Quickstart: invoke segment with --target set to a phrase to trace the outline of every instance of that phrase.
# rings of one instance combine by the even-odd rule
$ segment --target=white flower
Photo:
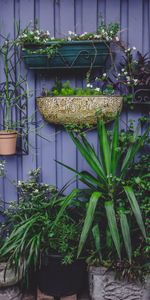
[[[104,72],[102,76],[105,77],[108,75],[105,73]]]
[[[72,40],[71,37],[68,37],[68,41],[71,41]]]
[[[50,35],[49,31],[47,29],[46,34],[49,35]]]
[[[127,75],[128,74],[126,70],[124,73],[124,75]]]
[[[18,186],[19,186],[23,183],[21,181],[18,181]]]
[[[134,46],[131,48],[134,50],[136,50],[136,47]]]
[[[123,68],[120,70],[123,72],[126,70]]]
[[[68,31],[68,34],[71,35],[72,33],[72,31]]]
[[[118,77],[120,77],[120,75],[122,74],[118,73]]]
[[[86,33],[88,32],[84,32],[84,35],[88,34]]]
[[[40,191],[37,189],[35,189],[34,193],[38,193]]]
[[[87,83],[87,87],[92,88],[93,86],[89,83]]]
[[[95,88],[95,91],[100,91],[100,88],[96,87],[98,88]]]
[[[126,76],[127,81],[130,81],[130,76]]]
[[[117,40],[115,41],[119,41],[119,37],[117,35],[115,39]]]
[[[103,29],[100,31],[103,33],[106,31]]]

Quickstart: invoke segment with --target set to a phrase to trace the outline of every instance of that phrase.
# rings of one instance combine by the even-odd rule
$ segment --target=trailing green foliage
[[[24,278],[26,277],[31,269],[37,270],[40,266],[40,263],[43,256],[54,254],[62,255],[62,263],[69,264],[73,262],[76,258],[81,229],[83,225],[82,218],[80,215],[76,216],[73,209],[69,208],[64,210],[62,215],[58,214],[60,210],[60,204],[65,206],[67,201],[69,203],[77,194],[79,190],[76,190],[68,196],[63,196],[62,192],[58,192],[55,187],[44,184],[38,182],[39,169],[30,172],[30,180],[26,182],[19,182],[18,188],[19,190],[19,204],[12,203],[9,208],[5,212],[5,216],[6,220],[3,226],[3,230],[7,235],[7,236],[0,250],[0,261],[7,260],[9,265],[14,267],[16,271],[22,270]],[[59,216],[58,222],[56,223],[57,216]]]

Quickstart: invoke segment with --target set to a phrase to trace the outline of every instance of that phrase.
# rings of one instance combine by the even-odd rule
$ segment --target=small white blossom
[[[124,75],[127,75],[128,74],[126,70],[124,73]]]
[[[87,83],[87,87],[92,88],[94,86],[89,83]]]
[[[126,70],[123,68],[120,70],[123,72]]]
[[[119,37],[118,36],[115,38],[117,42],[118,40],[119,42]]]
[[[96,89],[94,90],[99,92],[100,90],[100,88],[96,87],[98,88],[94,88]]]
[[[134,46],[131,48],[134,50],[136,50],[136,47]]]
[[[71,37],[68,37],[68,41],[71,41],[72,40]]]
[[[103,77],[106,77],[108,75],[105,73],[103,73]]]

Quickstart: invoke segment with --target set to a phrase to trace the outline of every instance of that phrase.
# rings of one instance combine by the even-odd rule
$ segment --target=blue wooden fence
[[[49,30],[51,34],[58,37],[63,36],[70,30],[80,33],[87,31],[95,31],[101,15],[105,18],[106,23],[117,22],[121,24],[121,38],[131,46],[135,46],[140,51],[144,53],[148,52],[150,48],[150,0],[0,0],[0,32],[7,36],[9,32],[13,38],[15,35],[15,22],[20,22],[21,28],[25,27],[32,21],[37,21],[41,29]],[[16,200],[17,196],[15,187],[9,181],[16,181],[26,179],[28,171],[35,168],[40,167],[42,171],[41,180],[48,183],[56,185],[60,188],[73,176],[70,172],[55,163],[56,159],[78,169],[82,169],[87,166],[81,157],[77,152],[72,142],[64,130],[61,128],[45,124],[44,128],[40,130],[40,135],[36,134],[35,125],[33,124],[29,134],[29,142],[33,145],[29,149],[29,154],[22,156],[14,156],[5,158],[7,162],[6,166],[8,179],[0,180],[0,195],[6,201]],[[28,82],[29,88],[32,92],[28,102],[28,115],[34,114],[36,108],[35,97],[40,95],[42,88],[49,87],[53,84],[54,80],[53,73],[49,72],[49,74],[40,73],[36,74],[32,71],[28,71]],[[133,112],[124,111],[122,114],[122,125],[130,119],[133,118],[137,119],[142,112],[137,111]],[[63,81],[69,79],[73,86],[82,86],[82,79],[78,76],[67,76],[65,73],[61,76]],[[96,146],[97,140],[95,132],[89,134],[90,139]],[[35,120],[40,122],[41,116],[35,112]],[[3,71],[0,67],[0,81],[3,77]],[[41,138],[41,134],[45,139]]]

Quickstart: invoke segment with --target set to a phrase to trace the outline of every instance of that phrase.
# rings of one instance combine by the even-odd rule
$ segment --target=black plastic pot
[[[70,265],[66,265],[62,264],[60,256],[49,256],[47,263],[47,264],[44,263],[38,273],[38,286],[41,291],[42,292],[47,295],[50,295],[56,297],[60,297],[67,296],[80,293],[84,287],[86,275],[86,265],[84,261],[82,260],[77,260],[71,264]]]

